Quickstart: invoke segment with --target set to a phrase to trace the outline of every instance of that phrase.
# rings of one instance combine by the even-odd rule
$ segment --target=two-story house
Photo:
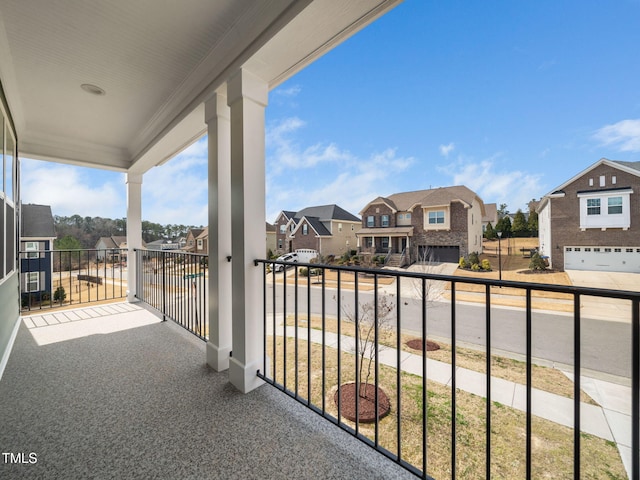
[[[314,249],[322,255],[340,255],[357,247],[357,232],[361,227],[361,219],[335,204],[330,205],[308,207],[297,212],[289,211],[282,211],[275,220],[277,249],[277,253],[292,252],[298,249]]]
[[[454,186],[394,194],[387,197],[379,197],[368,203],[360,213],[362,217],[362,228],[357,233],[361,253],[399,254],[403,255],[402,264],[424,261],[458,262],[460,257],[472,252],[482,253],[482,220],[485,215],[484,203],[474,192],[464,186]]]
[[[204,228],[189,228],[185,241],[185,246],[184,244],[183,250],[190,253],[196,253],[196,245],[197,241],[196,240],[199,235],[204,231]]]
[[[640,162],[613,161],[603,158],[545,195],[538,206],[539,238],[541,253],[549,257],[549,263],[554,269],[640,272]]]
[[[53,263],[51,251],[53,250],[56,237],[53,215],[49,205],[22,204],[21,208],[20,243],[21,257],[20,261],[21,283],[21,289],[24,303],[25,296],[33,295],[52,294]]]

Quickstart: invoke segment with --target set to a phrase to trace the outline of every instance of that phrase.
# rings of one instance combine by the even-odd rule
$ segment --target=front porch
[[[23,453],[24,463],[0,462],[0,478],[239,478],[415,478],[410,473],[297,402],[267,385],[243,395],[230,384],[228,372],[216,372],[205,364],[205,343],[172,322],[164,322],[138,304],[120,303],[108,306],[87,308],[23,318],[12,353],[0,384],[0,442],[14,454]]]

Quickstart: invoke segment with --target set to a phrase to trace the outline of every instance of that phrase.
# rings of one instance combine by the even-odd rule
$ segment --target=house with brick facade
[[[391,254],[397,256],[395,264],[403,265],[421,261],[458,262],[460,257],[472,252],[482,253],[482,220],[486,213],[484,203],[476,193],[464,186],[453,186],[393,194],[387,197],[378,197],[367,204],[360,214],[362,218],[362,227],[357,234],[359,241],[360,252],[364,254]]]
[[[276,231],[277,253],[283,253],[292,252],[298,249],[312,249],[317,251],[322,255],[341,255],[347,251],[356,249],[357,245],[356,233],[361,227],[361,219],[335,204],[330,205],[308,207],[297,212],[283,210],[278,216],[275,222]]]
[[[580,270],[640,272],[640,162],[614,161],[603,158],[545,195],[538,206],[539,238],[541,254],[548,256],[551,268],[562,270]]]

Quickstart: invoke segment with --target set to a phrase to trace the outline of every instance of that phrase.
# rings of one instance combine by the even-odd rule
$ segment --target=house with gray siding
[[[52,294],[52,283],[53,271],[52,252],[56,235],[51,207],[47,205],[23,204],[21,208],[20,241],[20,253],[21,290],[24,304],[25,299],[28,295],[39,297]]]

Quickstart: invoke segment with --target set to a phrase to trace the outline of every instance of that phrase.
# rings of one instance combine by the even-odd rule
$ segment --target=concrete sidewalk
[[[581,402],[581,431],[616,443],[626,470],[630,476],[631,469],[631,388],[599,380],[581,376],[581,388],[601,406],[596,406]],[[532,388],[532,414],[573,429],[574,407],[572,399]],[[491,377],[491,400],[526,413],[526,386],[497,378]],[[486,397],[486,375],[456,366],[456,388],[478,396]],[[427,379],[450,387],[452,380],[452,369],[450,364],[427,358],[426,365]],[[423,356],[401,351],[400,356],[401,367],[403,371],[419,376],[423,374]],[[394,368],[397,368],[397,349],[385,347],[379,354],[381,364]],[[355,338],[343,335],[340,337],[341,351],[356,354]],[[325,346],[337,349],[339,335],[325,331]],[[311,343],[322,344],[322,331],[311,329]],[[307,327],[298,327],[298,339],[307,341],[308,337]],[[292,338],[296,336],[295,327],[286,327],[286,336]],[[282,336],[285,332],[281,318],[277,327],[277,335]],[[564,372],[567,377],[573,380],[572,374]],[[271,320],[267,325],[274,325]]]

